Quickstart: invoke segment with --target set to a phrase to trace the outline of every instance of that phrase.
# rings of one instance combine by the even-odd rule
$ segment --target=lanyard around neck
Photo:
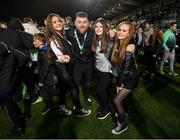
[[[74,30],[75,37],[78,44],[78,48],[79,46],[80,50],[83,50],[84,44],[87,36],[87,32],[85,33],[83,43],[81,46],[79,39],[77,35],[77,32],[78,31]]]

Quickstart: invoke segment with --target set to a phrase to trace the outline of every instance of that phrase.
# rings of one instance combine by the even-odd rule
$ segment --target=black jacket
[[[29,49],[34,47],[33,42],[33,36],[25,32],[24,33],[24,28],[22,24],[18,18],[12,17],[8,25],[8,29],[1,30],[0,33],[0,41],[2,41],[6,43],[8,45],[18,50],[23,52],[24,53],[28,56],[29,56],[29,55],[28,50]],[[26,61],[30,61],[30,57],[28,57],[28,60]]]
[[[55,85],[55,81],[56,82],[53,76],[54,76],[54,70],[52,66],[48,64],[48,60],[47,55],[48,46],[46,45],[44,45],[40,50],[38,56],[38,66],[39,78],[39,82],[44,84],[45,85]]]
[[[136,66],[134,55],[134,53],[126,51],[125,53],[125,57],[123,61],[122,65],[117,68],[118,70],[118,75],[117,86],[120,87],[121,87],[122,83],[126,80],[132,79],[131,80],[138,78],[139,74],[139,73]]]
[[[75,63],[86,64],[90,62],[94,61],[94,57],[93,53],[91,49],[92,46],[93,32],[91,28],[88,28],[87,32],[87,36],[85,40],[85,43],[84,40],[84,35],[80,34],[77,30],[77,35],[80,41],[80,45],[81,43],[82,45],[84,41],[84,45],[82,52],[83,52],[82,54],[80,53],[81,51],[76,40],[74,32],[75,28],[71,28],[67,30],[66,31],[66,35],[68,39],[72,44],[72,45],[74,52],[74,57]]]
[[[16,88],[17,80],[18,78],[17,69],[23,65],[25,63],[26,59],[27,56],[23,53],[7,45],[3,42],[4,43],[0,43],[0,97],[4,96],[10,93]]]
[[[61,40],[62,45],[63,49],[61,49],[61,52],[65,55],[69,55],[70,57],[70,62],[66,63],[64,63],[56,62],[57,58],[55,54],[53,52],[52,57],[52,58],[54,66],[55,66],[59,67],[56,69],[65,69],[69,72],[72,73],[74,62],[75,64],[75,60],[74,51],[72,45],[66,40],[62,38],[60,38]],[[58,72],[59,71],[55,72],[58,73]]]

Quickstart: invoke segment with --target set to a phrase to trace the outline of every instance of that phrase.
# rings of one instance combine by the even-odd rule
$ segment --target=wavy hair
[[[60,16],[59,15],[54,13],[50,13],[47,17],[46,19],[46,23],[47,23],[45,28],[45,32],[48,45],[50,46],[50,42],[53,40],[57,42],[57,47],[59,47],[62,51],[63,49],[61,39],[62,37],[66,39],[65,34],[63,22],[62,23],[62,27],[63,25],[62,32],[61,30],[58,34],[58,32],[54,30],[52,20],[53,17],[57,17],[61,20],[59,21],[62,21]],[[48,62],[51,63],[52,63],[52,51],[50,47],[49,47],[47,55],[48,57]]]

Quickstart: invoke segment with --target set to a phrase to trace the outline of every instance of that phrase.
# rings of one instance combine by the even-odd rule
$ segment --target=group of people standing
[[[59,100],[59,113],[66,115],[70,115],[74,113],[76,117],[83,117],[91,114],[91,110],[83,108],[80,101],[80,92],[79,88],[81,84],[85,101],[89,106],[92,102],[91,98],[90,85],[94,71],[96,72],[97,78],[97,95],[99,99],[99,107],[97,111],[97,119],[105,119],[110,114],[111,110],[109,106],[108,90],[114,76],[116,79],[116,94],[113,101],[116,113],[117,122],[115,127],[110,131],[114,134],[119,134],[127,130],[127,124],[125,120],[125,113],[123,105],[124,100],[126,99],[133,89],[137,87],[139,77],[139,73],[135,57],[136,48],[136,44],[134,39],[135,27],[131,22],[122,22],[118,24],[116,31],[117,32],[112,35],[114,31],[110,30],[105,19],[99,18],[96,20],[92,28],[89,27],[88,15],[83,12],[77,12],[75,19],[75,25],[65,30],[62,19],[58,14],[50,13],[46,19],[45,33],[38,33],[33,36],[33,40],[32,42],[36,48],[39,48],[38,63],[39,76],[38,81],[38,85],[41,90],[40,94],[43,98],[45,105],[42,111],[43,116],[52,109],[54,92],[57,92]],[[6,111],[14,126],[13,132],[17,135],[22,135],[25,131],[25,118],[16,103],[14,102],[13,97],[14,92],[17,86],[17,81],[18,73],[21,70],[22,66],[30,67],[28,60],[28,54],[16,48],[6,39],[1,39],[0,58],[2,63],[0,69],[0,95],[0,103]],[[67,93],[71,97],[73,105],[73,111],[66,107],[66,102]],[[8,29],[3,31],[4,33],[13,34],[19,37],[19,35],[16,30],[14,31]],[[8,79],[2,76],[6,74],[8,69]],[[0,37],[2,32],[1,30]]]
[[[113,39],[109,37],[109,29],[106,21],[102,18],[97,19],[94,24],[93,28],[89,28],[89,22],[87,14],[83,12],[76,13],[75,23],[75,27],[71,29],[65,30],[63,28],[63,24],[59,15],[55,14],[51,14],[47,16],[46,34],[49,41],[49,45],[51,49],[50,53],[48,53],[52,65],[54,65],[54,69],[58,78],[58,81],[60,85],[60,100],[65,99],[65,95],[69,90],[74,106],[75,112],[77,117],[88,116],[91,112],[91,110],[88,110],[81,107],[79,99],[79,87],[81,82],[85,100],[87,103],[91,103],[90,94],[90,84],[91,80],[94,70],[94,66],[97,73],[98,78],[97,87],[97,94],[100,100],[100,105],[97,114],[98,119],[104,119],[110,114],[110,110],[108,100],[108,94],[107,92],[110,85],[114,75],[117,79],[117,94],[114,99],[115,107],[117,114],[117,125],[112,131],[113,134],[119,134],[128,129],[125,122],[123,105],[122,104],[123,101],[128,95],[137,85],[139,74],[136,65],[134,51],[135,53],[135,45],[132,38],[134,33],[135,29],[134,25],[129,22],[124,22],[118,25],[117,30],[117,35]],[[67,110],[66,112],[71,112],[66,108],[64,103],[59,105],[62,106]]]
[[[100,103],[99,107],[97,111],[97,119],[104,119],[110,114],[110,110],[108,98],[108,90],[114,75],[117,79],[117,94],[114,99],[115,107],[117,114],[117,125],[112,131],[113,134],[119,134],[128,129],[125,122],[124,111],[122,103],[123,101],[128,95],[137,85],[139,74],[136,65],[134,51],[135,53],[135,45],[133,42],[133,34],[135,30],[134,25],[129,22],[124,22],[120,24],[117,28],[117,35],[110,39],[109,32],[109,28],[106,22],[103,18],[98,18],[95,22],[93,28],[89,28],[89,22],[87,14],[83,12],[76,13],[75,23],[75,27],[64,31],[64,26],[60,16],[56,14],[49,14],[47,18],[46,31],[46,38],[48,39],[47,43],[49,44],[50,48],[47,54],[48,61],[49,67],[54,67],[52,69],[57,77],[59,83],[58,87],[60,91],[59,98],[60,102],[59,109],[62,113],[67,115],[71,115],[72,111],[66,108],[65,103],[66,94],[69,92],[71,96],[74,106],[73,108],[76,116],[79,117],[88,116],[92,111],[81,107],[79,96],[79,87],[82,82],[82,90],[84,94],[84,98],[87,104],[91,104],[90,91],[90,84],[94,70],[94,67],[97,74],[98,79],[97,86],[97,96],[99,97]],[[46,112],[51,109],[51,105],[47,105],[44,111]],[[40,83],[41,86],[44,87],[43,83]]]

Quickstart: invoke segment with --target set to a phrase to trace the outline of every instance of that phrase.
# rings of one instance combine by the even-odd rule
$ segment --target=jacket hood
[[[8,27],[9,29],[18,30],[24,31],[24,28],[19,18],[15,17],[12,17],[9,22]]]

